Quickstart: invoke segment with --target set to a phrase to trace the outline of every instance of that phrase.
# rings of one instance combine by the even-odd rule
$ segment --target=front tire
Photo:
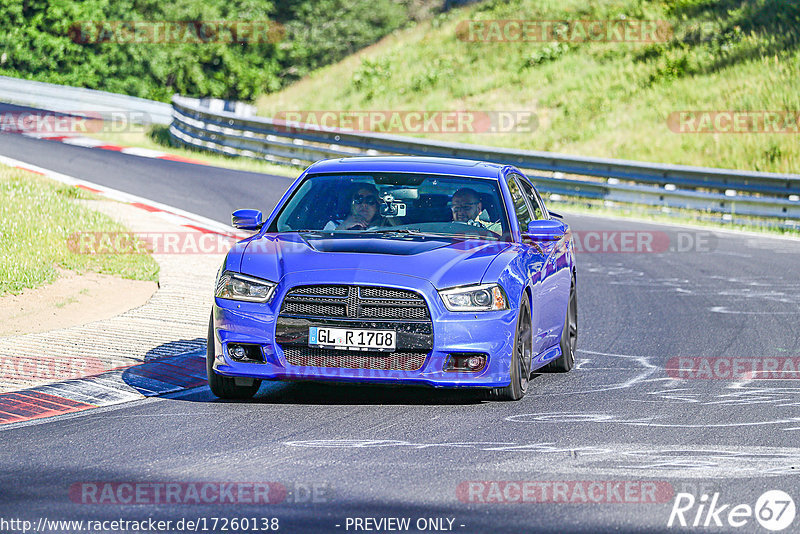
[[[527,391],[531,372],[532,346],[532,327],[530,309],[526,295],[524,295],[518,318],[510,369],[510,384],[503,388],[496,388],[490,391],[490,399],[504,401],[515,401],[521,399]]]
[[[559,345],[561,350],[561,356],[547,365],[544,370],[550,372],[568,372],[574,367],[577,342],[577,331],[578,327],[577,318],[577,293],[575,279],[574,276],[572,279],[567,311]]]
[[[220,376],[214,372],[213,367],[215,356],[215,348],[213,324],[213,317],[211,317],[209,323],[207,341],[207,348],[206,365],[209,387],[212,393],[216,396],[223,399],[249,399],[253,397],[260,387],[261,380],[254,378],[252,384],[247,386],[237,385],[233,377]]]

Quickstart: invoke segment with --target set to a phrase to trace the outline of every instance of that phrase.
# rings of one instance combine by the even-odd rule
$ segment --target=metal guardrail
[[[92,114],[110,114],[116,112],[136,112],[132,119],[141,119],[141,123],[170,124],[172,117],[172,108],[170,104],[114,93],[0,76],[0,102],[4,102],[53,111]]]
[[[191,100],[176,95],[173,99],[173,119],[170,129],[171,137],[178,143],[224,154],[258,158],[277,163],[305,165],[323,158],[387,154],[452,157],[515,165],[526,171],[549,172],[550,176],[532,175],[541,191],[577,197],[602,199],[614,202],[635,203],[672,208],[685,208],[716,213],[785,219],[784,225],[795,226],[800,218],[800,175],[756,172],[597,158],[435,141],[383,134],[325,130],[315,126],[292,124],[261,117],[241,117],[225,112],[211,112],[198,106]]]

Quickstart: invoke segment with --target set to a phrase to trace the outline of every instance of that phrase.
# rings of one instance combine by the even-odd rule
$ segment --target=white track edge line
[[[210,230],[237,235],[240,231],[232,227],[203,216],[135,195],[75,177],[9,157],[0,155],[0,163],[15,167],[40,173],[54,180],[70,185],[80,185],[101,191],[103,195],[111,199],[129,203],[141,203],[181,217],[192,223]]]

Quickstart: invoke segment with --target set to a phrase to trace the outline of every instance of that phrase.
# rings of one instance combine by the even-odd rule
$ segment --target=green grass
[[[159,266],[150,255],[122,254],[78,254],[69,250],[67,239],[76,232],[126,231],[125,227],[115,222],[107,216],[86,207],[80,200],[96,197],[72,186],[59,184],[29,172],[0,165],[0,247],[3,251],[0,261],[0,295],[8,293],[16,294],[27,288],[33,288],[53,282],[57,275],[55,267],[81,272],[89,271],[138,280],[158,280]]]
[[[259,114],[269,116],[289,110],[496,110],[533,111],[540,125],[533,133],[494,133],[428,134],[428,138],[488,145],[647,161],[776,172],[796,172],[800,166],[800,134],[692,134],[671,132],[667,122],[671,113],[686,110],[800,110],[800,4],[783,0],[607,0],[599,3],[580,0],[497,0],[458,9],[389,36],[377,44],[334,65],[320,69],[291,87],[258,99]],[[458,38],[458,22],[473,19],[603,20],[624,18],[670,21],[676,31],[668,42],[649,44],[623,43],[598,43],[468,42]]]

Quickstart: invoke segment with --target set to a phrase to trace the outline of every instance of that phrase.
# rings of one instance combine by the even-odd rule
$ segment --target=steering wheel
[[[498,234],[481,226],[471,224],[459,221],[453,221],[449,223],[455,226],[454,231],[463,233],[468,234],[475,234],[477,230],[478,235],[488,237],[498,237]],[[460,231],[461,227],[465,230],[468,228],[471,232],[466,231]]]

